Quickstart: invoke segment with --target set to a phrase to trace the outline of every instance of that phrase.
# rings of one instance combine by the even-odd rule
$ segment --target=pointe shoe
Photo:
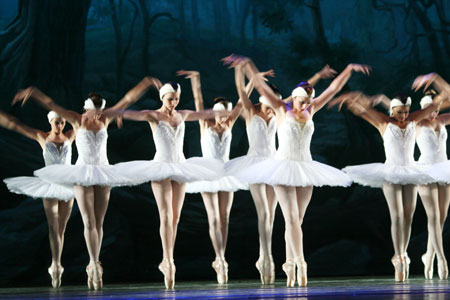
[[[272,255],[269,256],[270,260],[270,279],[269,283],[272,284],[274,284],[275,280],[275,266]]]
[[[94,275],[93,277],[93,282],[92,280],[93,285],[93,289],[97,291],[103,288],[103,283],[102,279],[103,273],[103,269],[100,262],[96,262],[95,266],[94,267],[94,274],[97,273],[97,280],[94,279],[95,277]]]
[[[88,277],[87,280],[87,284],[89,289],[92,290],[94,289],[93,282],[93,267],[90,263],[86,268],[86,272]]]
[[[297,283],[299,287],[306,287],[307,285],[307,264],[303,258],[301,259],[296,259],[297,275]]]
[[[283,271],[286,273],[287,279],[287,287],[294,287],[295,285],[295,264],[293,260],[294,259],[287,259],[287,260],[282,266]]]
[[[408,279],[409,277],[409,270],[411,261],[407,253],[406,252],[404,256],[405,264],[405,279]]]
[[[271,257],[269,256],[260,256],[258,260],[255,264],[255,265],[258,270],[260,274],[261,283],[264,284],[270,284],[271,278]]]
[[[394,256],[391,260],[392,263],[395,269],[395,281],[397,282],[401,282],[405,281],[406,277],[406,266],[404,257],[397,255],[399,256]]]
[[[56,266],[52,265],[52,266],[48,268],[48,273],[50,274],[52,281],[52,287],[55,288],[59,288],[61,285],[61,278],[64,271],[64,268],[61,266]]]
[[[438,260],[438,265],[437,263],[438,269],[438,275],[440,280],[446,280],[448,277],[448,267],[447,262],[444,258],[443,260]]]
[[[162,272],[164,276],[164,280],[166,289],[173,289],[175,284],[175,274],[176,270],[173,259],[169,260],[170,259],[163,259],[163,261],[159,264],[158,269]]]
[[[434,259],[434,255],[429,255],[426,253],[423,255],[422,255],[421,259],[424,265],[424,275],[426,279],[432,279],[433,277],[433,271],[434,273],[433,267]]]
[[[215,260],[214,262],[213,260],[212,266],[215,271],[217,275],[217,280],[219,284],[226,284],[228,280],[228,265],[225,260],[226,259],[222,258],[217,257]]]

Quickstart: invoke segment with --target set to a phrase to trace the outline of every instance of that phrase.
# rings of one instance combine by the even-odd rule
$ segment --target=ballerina
[[[233,200],[233,195],[235,191],[248,189],[248,186],[240,182],[232,176],[226,176],[214,181],[200,181],[187,184],[186,189],[186,193],[201,193],[207,214],[208,218],[210,236],[216,256],[212,264],[213,269],[217,272],[217,280],[219,284],[225,284],[228,280],[228,264],[225,259],[226,248],[228,233],[228,222]],[[213,111],[229,111],[231,115],[212,119],[204,119],[199,120],[201,136],[201,145],[203,157],[211,159],[216,159],[224,164],[229,161],[229,157],[232,135],[231,131],[235,122],[240,114],[242,105],[240,102],[232,109],[232,103],[223,97],[219,97],[214,100]],[[185,76],[190,79],[195,102],[196,111],[203,111],[204,107],[203,98],[201,90],[200,75],[198,71],[182,71],[177,72],[178,75]],[[249,84],[247,94],[252,88]]]
[[[88,277],[87,285],[90,289],[99,290],[103,285],[102,277],[103,269],[99,261],[99,257],[103,235],[103,223],[109,201],[110,191],[112,186],[130,185],[135,184],[127,178],[120,175],[114,166],[109,165],[106,153],[107,136],[107,127],[114,118],[103,115],[106,102],[100,94],[90,93],[84,104],[85,113],[81,114],[65,109],[58,105],[36,88],[30,87],[16,94],[13,103],[21,101],[23,105],[30,97],[45,108],[54,111],[64,118],[71,124],[76,136],[76,143],[79,155],[76,165],[52,165],[36,171],[35,175],[53,183],[65,185],[73,185],[75,196],[80,210],[84,225],[84,235],[89,255],[90,261],[86,269]],[[146,77],[135,87],[131,90],[117,103],[106,111],[111,110],[124,109],[138,100],[151,85],[160,86],[159,82],[153,78]]]
[[[448,275],[448,269],[443,247],[442,234],[442,228],[446,218],[450,200],[450,177],[446,170],[448,170],[446,147],[447,135],[447,131],[445,127],[450,124],[450,114],[439,114],[439,106],[429,116],[417,124],[418,132],[416,139],[418,145],[421,153],[418,163],[428,165],[432,169],[446,175],[445,181],[418,186],[418,191],[426,212],[428,221],[428,233],[427,252],[421,257],[424,264],[424,273],[426,279],[432,279],[433,275],[433,267],[436,254],[438,258],[438,274],[440,279],[447,279]],[[418,90],[421,86],[432,83],[438,75],[432,73],[417,77],[413,85],[414,90]],[[425,94],[420,103],[422,109],[433,103],[433,100],[437,95],[434,90],[428,90]],[[442,83],[448,86],[440,77],[435,84],[437,90],[443,90]],[[435,165],[443,162],[447,165]]]
[[[154,159],[150,161],[132,161],[117,164],[120,174],[132,179],[136,184],[150,182],[157,205],[160,217],[160,233],[163,251],[163,259],[159,266],[159,270],[163,273],[166,289],[173,289],[175,282],[175,274],[176,270],[173,258],[174,247],[177,233],[177,229],[185,195],[185,186],[187,182],[218,179],[221,175],[223,167],[221,162],[214,159],[200,158],[190,158],[186,160],[183,153],[183,144],[185,128],[185,121],[196,121],[200,119],[210,119],[219,116],[227,116],[229,112],[219,111],[206,111],[176,110],[181,94],[181,86],[173,81],[165,84],[160,88],[159,93],[162,106],[156,110],[130,111],[114,111],[114,115],[119,115],[126,119],[149,122],[151,128],[156,148]]]
[[[235,64],[235,78],[237,91],[241,90],[243,107],[242,115],[246,122],[246,127],[249,144],[249,149],[247,155],[233,159],[226,165],[227,173],[234,174],[250,166],[275,155],[275,145],[276,123],[274,113],[267,99],[263,96],[259,97],[259,103],[255,105],[249,99],[247,92],[242,93],[245,83],[241,64]],[[275,266],[273,261],[271,244],[274,218],[277,203],[274,191],[272,186],[262,183],[250,184],[250,191],[257,211],[260,248],[260,255],[255,265],[260,274],[261,284],[273,284],[275,280]],[[314,85],[321,79],[329,78],[334,76],[335,71],[327,65],[307,81]],[[272,69],[258,74],[260,78],[266,80],[265,76],[275,77]],[[273,84],[268,84],[275,94],[281,98],[279,91]],[[292,97],[290,96],[282,101],[288,103],[292,102]],[[224,59],[225,63],[234,57],[231,56]],[[252,85],[254,80],[250,79]]]
[[[293,106],[289,111],[286,106],[265,82],[257,78],[255,82],[255,87],[269,102],[275,114],[279,144],[275,157],[266,159],[235,174],[237,178],[250,183],[265,183],[273,186],[276,197],[280,205],[286,223],[287,257],[283,269],[287,275],[287,286],[291,287],[295,285],[296,278],[299,286],[307,286],[307,267],[304,257],[301,224],[307,207],[311,198],[313,186],[349,186],[351,182],[350,178],[339,170],[312,160],[309,148],[314,128],[312,117],[318,111],[343,87],[350,77],[353,71],[369,74],[370,68],[364,65],[350,64],[340,75],[336,77],[327,89],[318,97],[314,99],[314,90],[308,82],[303,82],[292,92]],[[252,79],[258,72],[251,60],[244,58],[231,59],[232,65],[242,64]],[[294,274],[297,267],[297,275]]]
[[[411,98],[401,94],[390,100],[383,95],[370,98],[358,92],[350,92],[334,100],[330,105],[340,105],[347,104],[348,109],[368,122],[378,130],[383,138],[386,157],[386,162],[347,167],[343,169],[356,183],[372,187],[381,187],[385,196],[391,217],[391,232],[395,254],[391,261],[395,269],[395,281],[403,281],[408,278],[410,261],[406,252],[410,236],[412,219],[416,205],[417,191],[417,185],[432,183],[435,179],[415,164],[413,155],[414,151],[416,124],[426,118],[438,105],[441,100],[435,98],[431,104],[424,109],[409,113],[411,104]],[[390,117],[372,108],[371,102],[384,102],[379,98],[386,99],[390,109]]]
[[[61,264],[61,259],[64,241],[64,235],[67,223],[72,210],[74,194],[72,188],[49,183],[37,177],[22,177],[6,178],[4,181],[10,191],[19,194],[23,194],[35,198],[42,198],[44,209],[48,224],[50,248],[52,256],[52,261],[51,266],[47,269],[50,275],[53,288],[57,288],[61,286],[61,279],[64,269]],[[50,111],[47,116],[49,122],[51,126],[50,132],[46,132],[32,128],[20,122],[17,118],[0,111],[0,126],[17,132],[25,136],[38,142],[43,150],[43,157],[46,166],[54,164],[70,164],[72,151],[71,147],[75,136],[73,130],[63,132],[66,121],[54,111]]]

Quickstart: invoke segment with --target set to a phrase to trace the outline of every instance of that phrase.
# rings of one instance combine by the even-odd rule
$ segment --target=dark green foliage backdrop
[[[30,102],[23,109],[8,104],[16,90],[31,84],[36,85],[64,106],[79,111],[88,92],[97,91],[104,95],[110,106],[145,75],[155,76],[164,81],[179,79],[183,92],[180,108],[194,109],[188,81],[174,76],[178,69],[200,70],[206,106],[210,106],[214,97],[223,96],[233,100],[237,99],[232,73],[221,65],[219,59],[231,53],[239,53],[252,57],[261,69],[274,68],[278,76],[273,81],[286,97],[299,81],[306,79],[327,63],[340,72],[351,61],[373,65],[373,73],[369,79],[356,74],[344,89],[360,89],[368,93],[384,93],[391,96],[398,91],[408,92],[416,75],[437,70],[445,79],[449,78],[449,4],[444,1],[347,1],[317,0],[264,1],[242,0],[214,1],[180,0],[175,1],[123,0],[61,1],[51,0],[10,0],[0,2],[0,88],[0,107],[33,127],[48,131],[44,110]],[[306,258],[310,276],[393,275],[389,259],[393,253],[388,212],[381,190],[354,186],[350,188],[316,188],[303,225]],[[137,187],[114,189],[105,222],[105,236],[101,256],[105,271],[105,282],[162,281],[157,266],[162,256],[159,235],[159,217],[149,184]],[[0,185],[0,286],[48,284],[46,269],[50,263],[46,222],[41,201],[9,193],[5,186]],[[315,117],[316,130],[311,148],[314,159],[341,168],[347,165],[383,161],[384,156],[381,138],[374,128],[349,113],[325,109]],[[200,195],[186,195],[175,253],[178,280],[215,279],[211,265],[214,255],[209,239],[206,215]],[[249,192],[236,193],[231,215],[227,258],[230,264],[230,280],[241,278],[259,278],[253,263],[258,259],[258,239],[255,209]],[[0,178],[30,174],[44,164],[37,143],[0,128]],[[149,125],[126,121],[123,129],[109,128],[108,154],[111,163],[137,159],[151,159],[155,151]],[[83,238],[81,217],[75,207],[67,228],[63,262],[65,268],[64,283],[83,283],[88,257]],[[420,258],[426,247],[426,219],[420,203],[415,216],[409,254],[412,260],[411,273],[422,274]],[[284,260],[284,228],[282,216],[278,210],[275,222],[273,246],[278,278],[282,277],[281,265]],[[198,124],[192,122],[186,127],[185,157],[201,156]],[[244,122],[238,121],[233,131],[232,158],[245,154],[248,146]],[[160,107],[157,93],[151,90],[132,109],[154,109]],[[330,83],[325,81],[316,86],[319,93]],[[416,108],[421,95],[412,93]],[[445,250],[450,247],[445,230]]]

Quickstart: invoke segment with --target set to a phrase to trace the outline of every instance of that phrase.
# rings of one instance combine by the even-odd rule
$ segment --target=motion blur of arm
[[[0,110],[0,126],[1,126],[9,130],[11,130],[21,134],[28,138],[32,139],[36,141],[43,147],[47,134],[44,132],[30,127],[26,125],[21,122],[16,118]]]

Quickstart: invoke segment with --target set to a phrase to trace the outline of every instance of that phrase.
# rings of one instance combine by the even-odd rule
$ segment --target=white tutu
[[[446,161],[430,165],[423,165],[423,168],[427,173],[428,174],[434,178],[436,182],[442,185],[450,184],[450,161]]]
[[[15,193],[20,194],[26,195],[35,198],[48,198],[61,200],[68,201],[74,198],[73,187],[69,186],[64,186],[50,183],[40,178],[36,177],[32,177],[20,176],[22,177],[5,178],[4,181],[10,191]]]
[[[233,159],[225,163],[225,170],[227,175],[232,176],[243,171],[244,170],[269,158],[270,157],[253,156],[249,155],[245,155]]]
[[[282,185],[303,187],[310,186],[350,186],[352,182],[351,178],[336,168],[314,161],[299,161],[271,158],[267,158],[259,163],[255,164],[235,173],[237,179],[250,184],[255,184]]]
[[[186,193],[197,193],[208,192],[212,193],[222,191],[230,192],[234,192],[240,190],[248,190],[248,185],[238,181],[235,177],[231,176],[226,176],[218,180],[210,181],[198,181],[186,184]]]
[[[378,163],[372,163],[361,165],[344,167],[343,171],[349,175],[353,180],[353,181],[362,185],[373,187],[382,187],[384,183],[405,185],[410,184],[426,184],[436,182],[436,179],[428,172],[416,164],[407,166]]]
[[[221,162],[217,160],[201,158],[202,157],[193,157],[181,162],[169,162],[150,160],[133,161],[116,164],[117,169],[120,174],[128,179],[134,185],[140,184],[152,181],[160,181],[164,179],[170,179],[179,182],[189,182],[209,180],[214,180],[219,178],[224,175],[223,167]]]
[[[121,175],[115,165],[51,165],[35,171],[34,174],[43,179],[50,182],[62,185],[71,186],[75,185],[88,186],[100,185],[101,186],[112,186],[110,187],[131,185],[135,184],[128,178]]]

